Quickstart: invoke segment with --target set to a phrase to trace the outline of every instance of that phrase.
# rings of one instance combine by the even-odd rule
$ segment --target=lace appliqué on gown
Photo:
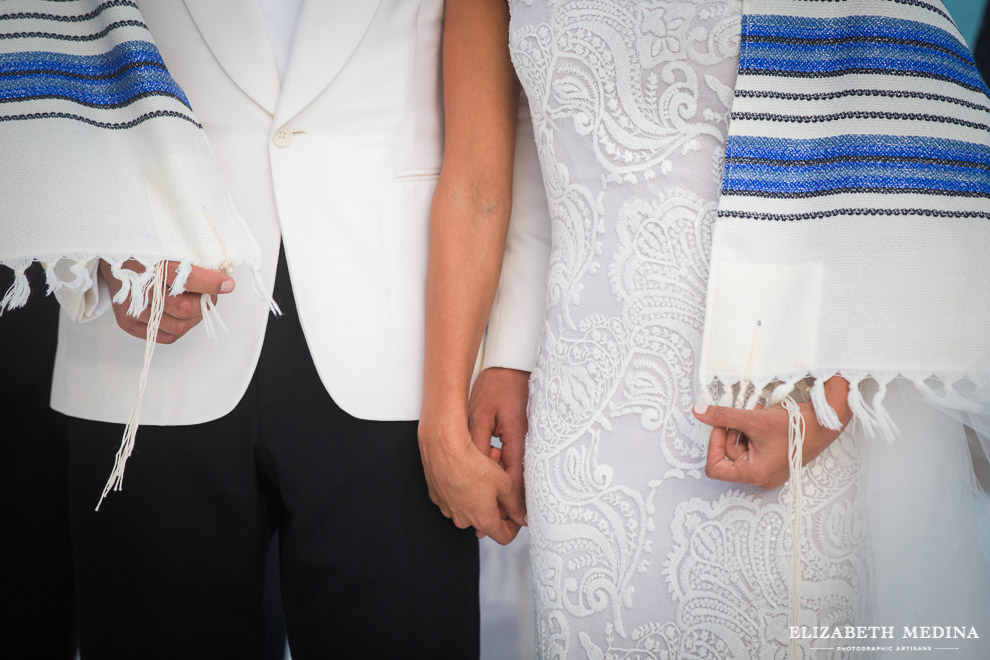
[[[696,370],[703,327],[711,235],[738,54],[740,15],[737,1],[654,2],[607,0],[513,1],[510,43],[514,63],[529,99],[553,223],[547,321],[532,384],[526,475],[540,657],[548,658],[785,658],[787,647],[787,585],[790,545],[785,488],[769,492],[710,481],[703,476],[706,448],[692,441]],[[853,623],[866,578],[855,452],[844,436],[806,469],[802,615],[809,625]]]

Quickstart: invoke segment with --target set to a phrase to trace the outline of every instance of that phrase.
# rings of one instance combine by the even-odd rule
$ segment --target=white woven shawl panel
[[[958,32],[938,2],[745,0],[740,59],[713,250],[700,378],[708,394],[745,381],[761,388],[772,381],[793,382],[810,375],[822,380],[839,372],[854,384],[869,376],[884,383],[901,374],[919,382],[934,375],[948,385],[964,377],[985,383],[990,375],[976,363],[990,352],[990,105],[986,89]]]
[[[261,256],[257,244],[234,207],[211,150],[184,93],[169,74],[134,2],[81,0],[41,3],[28,0],[7,0],[0,5],[0,140],[5,148],[0,170],[3,192],[0,204],[0,263],[20,272],[35,259],[48,265],[50,289],[87,287],[82,268],[55,268],[59,260],[82,264],[100,256],[115,265],[133,257],[147,267],[166,259],[213,269],[228,268],[244,262],[258,268]],[[25,303],[26,292],[9,296],[0,310]]]

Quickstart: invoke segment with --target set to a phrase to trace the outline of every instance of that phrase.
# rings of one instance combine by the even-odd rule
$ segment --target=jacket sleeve
[[[93,259],[85,264],[91,283],[87,288],[73,291],[67,289],[57,290],[53,293],[62,309],[71,320],[78,322],[91,321],[106,312],[111,307],[111,298],[109,290],[98,269],[99,259]]]
[[[500,280],[489,319],[481,368],[500,367],[531,371],[535,362],[537,347],[545,313],[547,272],[549,267],[551,230],[549,210],[538,157],[529,107],[525,94],[520,94],[513,177],[513,201]]]

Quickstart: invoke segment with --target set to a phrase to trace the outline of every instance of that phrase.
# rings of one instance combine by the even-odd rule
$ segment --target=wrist
[[[471,442],[468,430],[468,421],[466,411],[457,411],[451,412],[449,406],[444,413],[433,413],[431,408],[424,406],[418,426],[418,436],[421,444],[441,444],[449,447]]]

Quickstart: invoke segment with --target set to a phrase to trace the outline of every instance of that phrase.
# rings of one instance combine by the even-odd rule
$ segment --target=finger
[[[739,447],[739,445],[745,445],[748,441],[748,437],[741,431],[734,429],[730,432],[732,433],[730,440],[727,444],[727,455],[734,460],[739,454],[746,450],[746,447]],[[758,403],[754,406],[753,410],[763,410],[764,406]]]
[[[706,476],[712,479],[741,483],[748,483],[742,480],[745,475],[743,467],[745,463],[742,456],[737,461],[726,457],[726,441],[729,433],[723,428],[715,427],[710,437],[709,447],[705,470]]]
[[[512,541],[516,536],[520,528],[519,524],[512,520],[506,520],[498,519],[493,520],[489,523],[490,527],[487,531],[488,536],[501,545],[506,545]]]
[[[166,314],[178,320],[194,320],[198,322],[202,317],[202,311],[200,303],[200,294],[187,293],[176,296],[165,296],[163,319]],[[137,317],[127,317],[146,325],[150,321],[151,307],[149,303]],[[129,299],[123,303],[114,307],[121,309],[121,313],[126,314],[129,303]]]
[[[493,461],[497,463],[502,464],[502,449],[493,445],[490,448],[490,457]]]
[[[505,512],[513,522],[521,526],[527,525],[527,514],[525,500],[520,489],[514,486],[510,487],[498,495],[498,500]]]
[[[469,417],[469,430],[472,442],[484,455],[491,456],[492,439],[495,428],[494,415],[480,414],[475,413]]]
[[[170,315],[178,319],[192,320],[194,319],[199,320],[202,316],[202,312],[201,295],[194,293],[185,293],[174,296],[166,296],[164,306],[165,313]]]
[[[169,334],[181,337],[198,324],[202,318],[196,318],[191,320],[175,318],[170,315],[163,315],[160,324],[160,332],[164,331]]]
[[[713,428],[710,436],[706,464],[706,475],[716,465],[726,459],[726,443],[727,431],[723,428]]]
[[[118,325],[128,334],[138,339],[147,340],[148,328],[148,324],[141,322],[127,316],[127,320],[123,322],[118,321]],[[155,339],[157,343],[166,344],[170,344],[179,339],[181,335],[177,335],[160,329]]]
[[[753,480],[748,470],[747,462],[745,458],[735,461],[724,458],[723,460],[706,466],[706,476],[712,479],[722,481],[742,484],[751,485]]]
[[[126,301],[119,306],[124,314],[127,314],[127,318],[132,319],[144,325],[147,325],[150,319],[150,304],[146,306],[138,316],[131,316],[126,312],[130,303],[130,296]]]
[[[731,430],[727,433],[734,434],[734,440],[727,440],[725,450],[725,456],[734,461],[739,459],[742,455],[748,451],[748,440],[746,436],[735,430]]]
[[[163,331],[162,332],[161,328],[156,336],[156,343],[168,345],[173,343],[180,339],[182,335],[178,335]]]
[[[763,414],[762,411],[746,410],[720,406],[706,406],[702,403],[694,406],[693,412],[697,419],[710,426],[735,429],[740,430],[748,435],[756,434],[758,417]]]
[[[118,319],[118,325],[128,334],[139,339],[147,339],[147,324],[128,318],[127,320],[122,322]]]
[[[501,452],[503,465],[513,484],[522,490],[524,481],[524,468],[523,464],[525,449],[525,429],[520,429],[509,433],[503,433],[502,439],[503,443]]]
[[[193,266],[185,284],[185,291],[194,293],[219,295],[233,291],[235,284],[234,279],[225,273],[206,269],[201,267]],[[174,281],[175,273],[174,262],[170,262],[169,274],[167,280],[170,284]]]

